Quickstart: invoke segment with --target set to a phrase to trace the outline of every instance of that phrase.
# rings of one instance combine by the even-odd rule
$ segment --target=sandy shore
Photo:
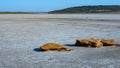
[[[91,48],[77,47],[71,45],[74,44],[76,39],[81,38],[88,38],[93,37],[99,39],[115,39],[116,43],[120,45],[120,14],[63,14],[59,15],[55,14],[1,14],[0,17],[0,68],[120,68],[120,48],[119,46],[113,47]],[[42,45],[48,42],[55,42],[63,44],[70,48],[74,48],[74,51],[68,52],[45,52],[37,51],[38,48]],[[53,60],[47,60],[51,58],[56,58]]]

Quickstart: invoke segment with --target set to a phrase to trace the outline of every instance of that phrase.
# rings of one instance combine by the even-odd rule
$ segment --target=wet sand
[[[73,46],[73,45],[78,38],[89,38],[93,37],[99,39],[115,39],[116,43],[120,45],[120,14],[60,14],[11,14],[1,14],[0,17],[0,68],[120,68],[120,46],[112,47],[93,48],[77,47]],[[39,47],[48,42],[54,42],[66,45],[67,47],[75,49],[73,50],[75,51],[67,52],[43,52],[38,50]],[[50,58],[54,58],[54,60],[49,60]]]

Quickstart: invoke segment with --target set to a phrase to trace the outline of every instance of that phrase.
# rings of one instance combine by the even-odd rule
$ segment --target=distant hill
[[[99,5],[97,6],[80,6],[68,8],[60,10],[57,10],[49,12],[47,13],[120,13],[120,5]]]

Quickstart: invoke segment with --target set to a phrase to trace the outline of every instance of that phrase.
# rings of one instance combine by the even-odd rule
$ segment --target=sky
[[[120,0],[0,0],[0,12],[47,12],[55,10],[62,9],[70,7],[78,6],[93,5],[120,5]]]

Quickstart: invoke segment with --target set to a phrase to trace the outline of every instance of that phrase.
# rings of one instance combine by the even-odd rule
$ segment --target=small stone
[[[47,60],[55,60],[55,58],[50,58]]]

